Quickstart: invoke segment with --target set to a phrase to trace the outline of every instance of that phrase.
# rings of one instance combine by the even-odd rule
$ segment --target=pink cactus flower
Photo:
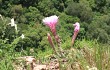
[[[54,16],[47,17],[43,19],[43,23],[49,27],[55,39],[60,50],[61,51],[62,51],[61,48],[61,44],[60,46],[61,42],[60,38],[57,34],[56,31],[56,27],[58,20],[59,17],[55,16],[57,15],[52,15]],[[48,35],[48,40],[54,51],[56,51],[54,48],[54,46],[51,39],[50,34],[46,34]]]
[[[74,33],[72,38],[72,42],[71,46],[73,46],[75,40],[79,32],[80,28],[80,24],[77,22],[74,24],[72,25],[76,28],[74,28]]]
[[[79,32],[80,28],[80,25],[77,21],[76,23],[72,25],[75,27],[74,32]]]
[[[58,21],[58,17],[56,15],[52,15],[54,16],[47,17],[43,19],[43,23],[48,26],[51,30],[54,36],[56,35],[56,26]]]

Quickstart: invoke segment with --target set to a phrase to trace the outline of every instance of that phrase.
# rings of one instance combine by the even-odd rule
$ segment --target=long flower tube
[[[74,44],[74,42],[79,32],[80,28],[80,24],[77,22],[74,24],[72,25],[76,28],[74,28],[74,33],[72,37],[71,48]]]

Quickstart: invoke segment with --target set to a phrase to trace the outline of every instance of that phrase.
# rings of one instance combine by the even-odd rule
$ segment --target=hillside
[[[47,65],[47,68],[52,67],[48,64],[52,65],[51,62],[53,62],[53,68],[55,67],[54,62],[55,60],[57,65],[58,63],[57,69],[64,70],[110,70],[110,36],[110,1],[108,0],[0,0],[0,70],[13,70],[20,66],[22,70],[26,69],[27,70],[33,70],[30,68],[34,67],[30,65],[25,65],[27,64],[24,58],[28,56],[32,56],[31,60],[34,56],[35,62],[35,67],[38,63],[38,65]],[[22,60],[18,58],[23,58],[23,60]],[[91,68],[96,68],[94,69]]]

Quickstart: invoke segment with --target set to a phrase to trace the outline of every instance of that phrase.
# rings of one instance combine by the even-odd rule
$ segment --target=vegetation
[[[89,68],[95,67],[100,70],[110,70],[110,67],[107,65],[110,65],[110,56],[109,58],[110,52],[110,11],[110,1],[108,0],[0,0],[0,70],[13,70],[13,62],[17,57],[24,56],[34,56],[42,60],[42,62],[46,62],[43,60],[50,58],[46,56],[48,56],[54,53],[47,39],[47,33],[51,33],[48,27],[47,27],[43,24],[42,19],[49,16],[55,15],[59,16],[59,20],[57,26],[56,25],[57,35],[58,33],[61,39],[61,46],[65,52],[65,56],[70,61],[66,64],[70,64],[67,68],[66,65],[60,67],[64,70],[71,70],[71,66],[76,62],[81,66],[82,70],[88,69],[85,67],[87,66],[91,67]],[[67,51],[70,50],[71,42],[72,37],[74,28],[73,25],[76,21],[80,23],[80,31],[75,42],[74,46],[75,51]],[[15,25],[10,24],[13,22],[12,18],[14,18]],[[56,43],[55,41],[53,36],[52,35],[53,42]],[[24,34],[24,38],[21,37],[22,34]],[[59,59],[61,57],[55,57]],[[54,45],[57,46],[56,44]],[[104,64],[105,61],[105,66]]]

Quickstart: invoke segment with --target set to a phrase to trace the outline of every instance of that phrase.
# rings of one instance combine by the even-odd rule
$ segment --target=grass
[[[99,44],[97,42],[93,41],[86,41],[85,39],[81,41],[77,41],[74,46],[75,50],[74,48],[74,51],[69,52],[69,54],[71,53],[71,55],[68,55],[69,56],[68,59],[71,60],[68,64],[71,66],[68,66],[66,70],[87,70],[89,66],[89,69],[92,69],[94,66],[96,69],[97,70],[110,70],[110,66],[109,68],[110,62],[110,46]],[[75,66],[76,65],[78,66]]]
[[[84,39],[81,41],[76,41],[73,47],[73,49],[67,48],[64,49],[65,57],[61,57],[63,58],[57,56],[56,54],[55,57],[60,60],[64,58],[68,60],[68,62],[64,63],[60,62],[60,70],[88,70],[93,68],[97,68],[93,70],[110,70],[110,47],[109,45],[99,44],[95,41],[88,41]],[[49,48],[44,51],[40,51],[39,49],[38,53],[33,52],[32,54],[29,50],[25,50],[22,52],[10,51],[6,51],[2,49],[1,50],[3,51],[0,51],[0,70],[14,70],[13,64],[14,60],[18,57],[25,56],[29,55],[34,56],[37,58],[35,59],[39,59],[43,62],[41,63],[45,63],[48,62],[51,55],[55,55],[51,52],[53,52],[51,48]]]

